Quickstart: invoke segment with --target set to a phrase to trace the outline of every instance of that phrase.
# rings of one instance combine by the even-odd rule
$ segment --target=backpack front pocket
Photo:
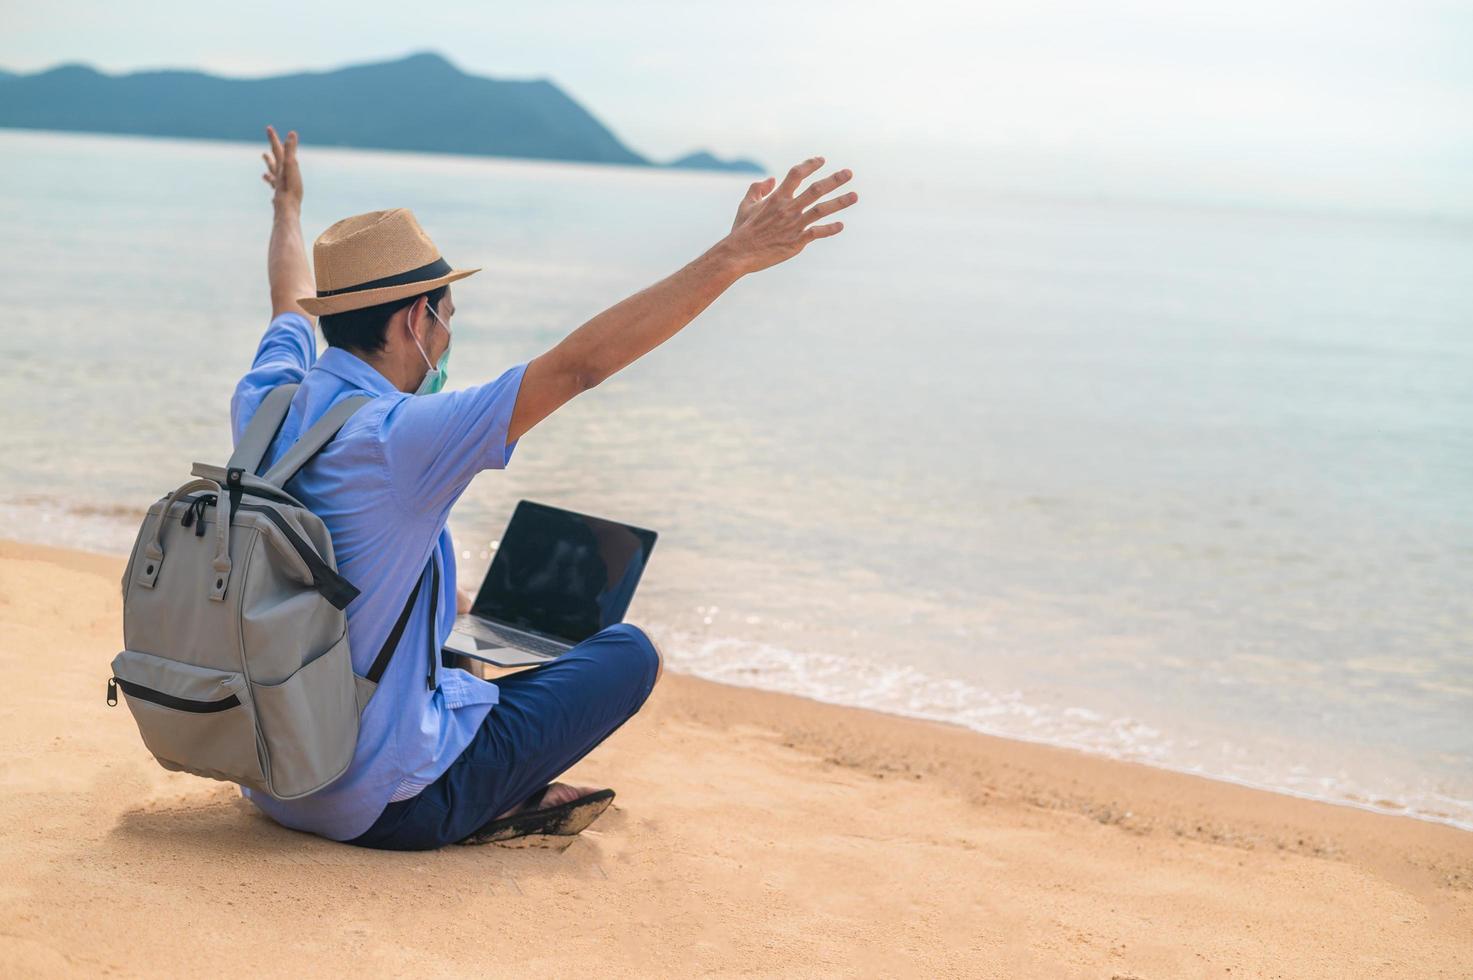
[[[249,688],[243,673],[201,667],[125,649],[112,662],[113,676],[108,683],[108,702],[114,704],[121,690],[146,745],[163,767],[260,788],[264,785],[260,748],[249,700]]]
[[[338,641],[279,684],[250,684],[268,761],[270,792],[279,799],[292,799],[314,792],[341,775],[352,761],[358,737],[359,697],[350,657],[348,638],[345,631]]]

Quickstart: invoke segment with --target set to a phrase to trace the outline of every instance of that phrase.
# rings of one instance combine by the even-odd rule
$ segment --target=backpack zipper
[[[178,710],[197,713],[211,713],[225,710],[242,704],[238,694],[232,693],[226,698],[210,701],[182,698],[116,677],[110,677],[107,684],[107,704],[114,707],[117,702],[117,689],[120,685],[129,696]]]
[[[278,528],[303,560],[312,576],[314,588],[331,604],[338,609],[343,609],[359,595],[359,590],[328,565],[308,542],[304,540],[274,508],[241,502],[236,509],[242,511],[250,511],[262,514]],[[203,494],[190,506],[197,506],[199,501],[205,501],[218,507],[218,497],[214,494]],[[196,534],[203,531],[203,506],[201,506]],[[189,510],[181,518],[181,522],[188,518]]]

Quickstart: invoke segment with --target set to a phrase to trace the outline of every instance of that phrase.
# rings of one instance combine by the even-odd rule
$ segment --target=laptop
[[[655,532],[524,500],[518,503],[469,613],[459,616],[443,650],[503,667],[523,667],[549,661],[606,627],[622,621],[657,537]]]

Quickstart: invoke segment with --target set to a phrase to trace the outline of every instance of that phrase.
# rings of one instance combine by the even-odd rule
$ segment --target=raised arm
[[[238,440],[264,395],[279,384],[300,382],[316,358],[316,339],[312,321],[296,302],[298,297],[312,295],[314,288],[300,231],[301,177],[296,161],[297,135],[290,132],[284,145],[271,127],[267,127],[271,152],[263,154],[267,169],[262,179],[273,188],[274,215],[268,250],[268,273],[272,303],[272,318],[257,348],[249,370],[238,382],[231,399],[232,428]]]
[[[268,248],[268,275],[273,317],[285,312],[294,312],[311,319],[296,301],[299,297],[314,295],[315,287],[302,234],[300,220],[303,186],[297,155],[298,138],[295,131],[289,132],[283,144],[272,126],[266,128],[271,151],[261,154],[267,169],[261,178],[274,189],[273,201],[274,217]]]
[[[791,168],[775,191],[772,177],[752,184],[741,202],[730,234],[678,271],[595,316],[548,351],[527,363],[506,439],[510,444],[579,393],[593,387],[675,335],[742,276],[770,267],[797,255],[809,242],[836,234],[844,227],[839,221],[809,227],[813,222],[858,201],[855,192],[824,201],[818,200],[853,177],[846,169],[814,182],[799,195],[798,186],[824,163],[823,157],[814,157]]]

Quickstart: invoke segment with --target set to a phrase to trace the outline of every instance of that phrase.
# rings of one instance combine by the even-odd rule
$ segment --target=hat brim
[[[311,316],[324,316],[369,307],[407,297],[416,296],[479,272],[480,268],[456,269],[439,278],[368,290],[349,292],[326,297],[301,297],[296,302]]]

